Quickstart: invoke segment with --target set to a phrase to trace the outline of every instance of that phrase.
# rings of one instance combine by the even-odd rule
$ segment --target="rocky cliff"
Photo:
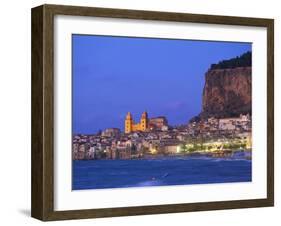
[[[202,111],[199,118],[204,118],[213,116],[216,117],[229,117],[236,116],[240,114],[244,114],[251,113],[251,66],[247,66],[243,67],[228,68],[218,69],[209,69],[205,75],[205,83],[203,91],[202,107]]]

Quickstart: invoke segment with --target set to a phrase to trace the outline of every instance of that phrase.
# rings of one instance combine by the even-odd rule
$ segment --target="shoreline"
[[[190,153],[167,154],[148,154],[141,156],[136,156],[129,158],[121,158],[113,159],[109,158],[97,159],[71,159],[74,161],[91,161],[91,160],[96,161],[105,160],[103,161],[110,160],[161,160],[176,159],[181,157],[188,158],[199,158],[197,159],[204,158],[210,158],[219,159],[217,158],[226,159],[241,159],[252,160],[252,150],[234,150],[236,151],[229,150],[225,150],[223,151],[218,151],[206,152],[198,151]]]

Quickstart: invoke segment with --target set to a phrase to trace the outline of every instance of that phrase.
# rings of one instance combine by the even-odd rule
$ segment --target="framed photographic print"
[[[32,9],[32,216],[45,221],[54,220],[123,216],[209,210],[273,206],[274,198],[274,23],[272,19],[251,18],[98,8],[51,5],[43,5]]]

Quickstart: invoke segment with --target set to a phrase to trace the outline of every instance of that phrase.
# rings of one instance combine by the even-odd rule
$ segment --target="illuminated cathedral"
[[[144,112],[143,112],[139,123],[134,123],[133,117],[132,116],[130,112],[128,112],[125,121],[125,133],[128,133],[136,131],[143,131],[147,130],[148,126],[148,115],[146,111]]]

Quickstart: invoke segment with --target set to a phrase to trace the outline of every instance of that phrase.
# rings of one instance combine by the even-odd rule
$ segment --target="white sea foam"
[[[159,180],[150,180],[148,181],[144,181],[137,184],[136,186],[140,187],[147,186],[158,186],[164,184]]]

